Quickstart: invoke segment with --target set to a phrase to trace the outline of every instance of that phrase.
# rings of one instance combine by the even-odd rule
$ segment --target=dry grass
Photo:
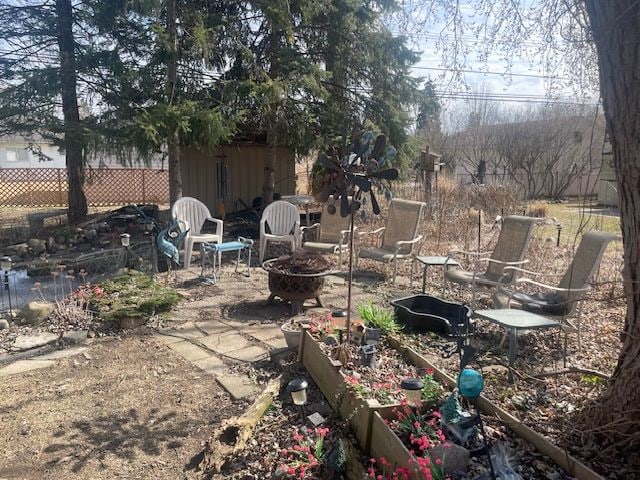
[[[195,478],[184,471],[187,463],[201,448],[201,444],[221,417],[236,414],[227,395],[210,377],[149,338],[139,337],[94,345],[86,354],[62,360],[56,366],[3,379],[0,391],[0,409],[3,421],[1,440],[3,447],[0,457],[0,477],[27,479],[86,479],[147,478],[162,479]]]
[[[532,203],[528,205],[526,214],[531,217],[542,218],[548,217],[550,209],[548,203],[539,201]]]

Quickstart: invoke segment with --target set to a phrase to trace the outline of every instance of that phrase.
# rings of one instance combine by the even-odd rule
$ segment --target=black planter
[[[472,310],[467,306],[459,303],[446,301],[429,295],[421,294],[394,300],[390,303],[394,306],[397,321],[404,326],[407,330],[419,332],[435,332],[443,335],[452,336],[468,335],[473,332],[473,325],[471,321]]]

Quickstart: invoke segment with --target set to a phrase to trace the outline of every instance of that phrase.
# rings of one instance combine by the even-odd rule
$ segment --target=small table
[[[250,268],[251,254],[254,242],[253,240],[239,237],[237,241],[214,243],[204,242],[200,244],[201,262],[201,277],[205,278],[205,266],[207,254],[211,255],[212,275],[212,282],[214,285],[217,281],[216,272],[216,260],[220,266],[222,252],[237,251],[237,258],[235,271],[238,271],[241,254],[243,251],[247,251],[246,260],[247,269],[245,276],[250,277]]]
[[[517,352],[517,334],[518,330],[526,330],[547,328],[562,327],[559,321],[530,312],[516,309],[490,309],[486,310],[476,310],[473,315],[477,318],[487,320],[498,325],[507,328],[509,335],[509,345],[508,349],[509,355],[509,382],[513,384],[513,376],[512,369]]]
[[[281,197],[281,200],[292,204],[298,207],[302,207],[306,215],[306,226],[311,226],[310,217],[310,211],[312,206],[318,206],[318,201],[313,196],[309,195],[287,195]]]
[[[426,277],[427,267],[432,266],[444,266],[444,271],[448,270],[449,266],[460,266],[459,262],[458,262],[450,257],[444,256],[416,256],[415,259],[424,265],[422,277],[422,293],[425,293],[426,287]],[[443,284],[443,295],[444,293],[444,281]]]

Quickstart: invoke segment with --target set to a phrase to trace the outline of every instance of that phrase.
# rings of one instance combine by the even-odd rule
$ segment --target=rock
[[[67,239],[65,235],[63,235],[59,234],[61,235],[56,235],[55,239],[55,243],[58,244],[66,244]]]
[[[22,351],[40,347],[57,341],[58,335],[46,332],[41,332],[29,335],[19,335],[11,346],[12,350]]]
[[[442,462],[442,466],[446,475],[456,471],[465,472],[469,464],[470,458],[470,453],[465,447],[449,442],[445,444],[440,444],[434,447],[429,451],[431,459],[435,462],[439,458]]]
[[[0,319],[0,330],[4,330],[9,328],[10,326],[8,320],[4,319]]]
[[[88,331],[69,331],[64,333],[62,340],[65,344],[78,344],[82,343],[87,339],[88,335]]]
[[[33,238],[32,238],[27,241],[27,245],[34,255],[40,255],[46,251],[46,243],[44,240]]]
[[[22,319],[23,323],[33,325],[33,326],[41,324],[55,309],[55,304],[51,302],[39,301],[32,301],[23,307],[18,316]]]

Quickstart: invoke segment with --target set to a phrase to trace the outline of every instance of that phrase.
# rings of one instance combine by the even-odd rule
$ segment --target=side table
[[[445,272],[450,266],[460,266],[459,262],[458,262],[450,257],[444,256],[415,256],[415,260],[423,264],[422,285],[422,293],[425,293],[426,287],[426,274],[428,266],[442,266]],[[444,293],[444,281],[443,284],[443,295]]]
[[[237,273],[242,252],[246,250],[246,264],[247,268],[245,276],[250,277],[250,268],[251,256],[254,240],[240,237],[236,241],[217,243],[212,243],[204,242],[200,244],[201,262],[201,277],[205,278],[205,265],[207,256],[210,255],[210,262],[212,266],[212,282],[214,285],[217,281],[216,270],[216,262],[220,267],[221,258],[220,254],[224,252],[237,251],[237,257],[235,270]]]
[[[516,309],[488,309],[486,310],[475,310],[474,316],[480,319],[484,319],[503,327],[506,328],[509,334],[509,345],[508,349],[509,355],[509,371],[508,375],[509,383],[513,383],[513,374],[512,369],[517,353],[517,336],[518,330],[526,330],[548,328],[562,328],[559,321],[530,312]]]

